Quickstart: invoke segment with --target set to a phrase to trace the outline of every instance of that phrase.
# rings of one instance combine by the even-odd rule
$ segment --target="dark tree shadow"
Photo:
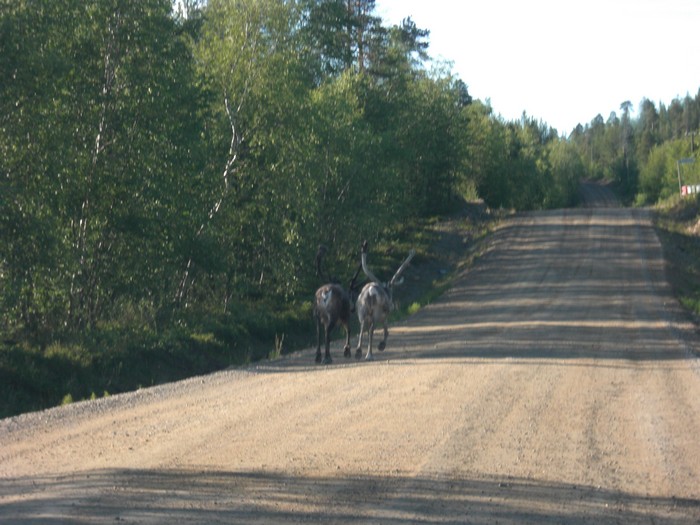
[[[226,523],[230,524],[271,523],[345,523],[422,524],[562,523],[577,524],[661,523],[694,524],[700,522],[700,500],[668,497],[652,497],[587,486],[576,486],[541,480],[510,478],[497,479],[487,478],[467,479],[370,475],[343,477],[309,477],[262,471],[246,472],[223,472],[195,470],[117,470],[91,471],[67,477],[3,479],[0,485],[0,522],[8,524],[107,523]],[[24,496],[20,502],[13,501],[19,494]]]

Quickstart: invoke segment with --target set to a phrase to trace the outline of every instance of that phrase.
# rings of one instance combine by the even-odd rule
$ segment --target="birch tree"
[[[193,63],[170,15],[171,6],[167,0],[147,0],[133,4],[112,0],[39,2],[28,0],[15,3],[11,12],[3,14],[2,64],[3,72],[2,98],[4,106],[0,147],[7,154],[2,161],[3,182],[12,198],[2,202],[3,253],[18,255],[5,257],[2,278],[14,292],[4,295],[19,311],[14,317],[31,330],[80,332],[117,310],[122,298],[136,303],[145,301],[156,309],[164,290],[162,275],[171,271],[179,235],[177,215],[186,212],[191,181],[185,175],[194,156],[186,144],[197,134],[196,98],[188,71]],[[27,245],[33,237],[36,256],[29,262]]]
[[[304,147],[304,106],[308,101],[307,89],[312,80],[312,74],[301,67],[299,50],[296,44],[299,16],[294,4],[277,0],[218,0],[208,3],[203,33],[197,49],[200,73],[212,95],[211,120],[207,134],[215,159],[208,172],[212,189],[206,216],[197,229],[196,238],[201,242],[208,238],[214,239],[220,265],[216,272],[201,272],[197,260],[201,253],[193,252],[184,264],[175,300],[178,304],[185,305],[199,274],[206,279],[218,278],[213,273],[225,274],[225,298],[215,299],[226,308],[237,287],[263,286],[274,273],[291,275],[295,272],[285,265],[292,257],[281,259],[278,249],[284,243],[293,243],[298,234],[299,209],[295,215],[297,197],[305,194],[302,188],[305,174],[298,161],[302,154],[290,157],[292,151]]]

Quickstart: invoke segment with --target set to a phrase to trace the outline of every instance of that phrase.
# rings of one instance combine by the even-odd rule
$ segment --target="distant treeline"
[[[689,95],[682,99],[675,99],[667,106],[661,102],[658,107],[648,99],[641,100],[635,120],[630,117],[632,103],[628,101],[622,103],[620,107],[621,115],[613,111],[606,121],[601,115],[596,116],[590,124],[576,126],[569,139],[576,147],[585,164],[589,177],[616,181],[626,196],[640,204],[651,204],[679,193],[678,162],[682,159],[693,159],[693,164],[684,164],[680,169],[683,183],[700,184],[700,166],[694,163],[697,152],[700,124],[700,89],[694,98]]]

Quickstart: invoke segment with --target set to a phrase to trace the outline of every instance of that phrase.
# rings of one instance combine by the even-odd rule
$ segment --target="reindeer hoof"
[[[365,358],[366,361],[373,361],[374,359],[373,355],[371,354],[367,354],[367,356]]]
[[[327,355],[323,360],[323,364],[330,364],[332,363],[332,359],[330,355]]]
[[[316,354],[315,358],[315,362],[317,363],[321,363],[322,361],[322,355],[320,352]]]
[[[386,343],[383,341],[379,343],[378,347],[379,351],[384,351],[384,350],[386,347]]]
[[[361,359],[362,355],[362,350],[358,348],[356,351],[355,356],[355,357],[357,360]]]
[[[349,346],[346,346],[344,350],[344,357],[349,358],[352,356],[351,350]]]

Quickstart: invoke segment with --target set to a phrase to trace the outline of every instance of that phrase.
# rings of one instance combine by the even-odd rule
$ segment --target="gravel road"
[[[338,523],[433,524],[456,523],[700,523],[700,368],[696,327],[684,318],[666,283],[661,250],[646,211],[620,208],[605,187],[586,185],[586,207],[518,215],[504,222],[492,237],[487,253],[454,281],[454,286],[438,301],[390,329],[388,348],[370,363],[344,359],[339,345],[334,346],[334,365],[315,365],[313,349],[245,369],[230,370],[131,393],[0,420],[0,523]]]

